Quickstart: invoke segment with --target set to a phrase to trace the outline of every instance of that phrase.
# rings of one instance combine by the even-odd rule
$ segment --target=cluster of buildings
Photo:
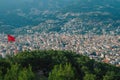
[[[71,35],[72,34],[67,34],[49,33],[33,33],[35,34],[30,34],[14,36],[16,37],[16,41],[14,42],[8,42],[7,40],[7,36],[4,34],[0,34],[0,53],[1,57],[5,57],[7,55],[17,54],[19,52],[27,50],[29,51],[36,50],[47,50],[51,49],[56,50],[70,50],[76,52],[76,53],[89,56],[91,59],[95,59],[97,61],[108,63],[118,66],[120,66],[120,36],[118,35],[93,35],[87,34],[83,35],[77,34],[79,35],[75,34]]]

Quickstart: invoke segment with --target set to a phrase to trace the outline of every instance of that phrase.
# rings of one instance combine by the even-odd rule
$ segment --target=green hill
[[[4,59],[1,58],[0,61],[0,80],[119,80],[120,78],[120,68],[118,67],[113,66],[108,64],[97,62],[88,58],[88,57],[80,55],[70,51],[64,51],[44,50],[42,51],[30,51],[32,52],[27,51],[19,53],[15,56],[8,56]]]

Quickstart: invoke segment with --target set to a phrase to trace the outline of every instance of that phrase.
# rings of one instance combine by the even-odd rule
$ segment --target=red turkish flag
[[[15,37],[10,35],[6,35],[8,36],[8,42],[14,42],[15,41]]]

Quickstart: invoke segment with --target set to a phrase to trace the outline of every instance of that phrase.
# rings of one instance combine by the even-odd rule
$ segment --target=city
[[[120,66],[120,36],[118,35],[93,35],[87,34],[83,35],[77,34],[62,34],[54,33],[50,32],[52,33],[39,33],[29,34],[14,36],[16,37],[16,41],[14,42],[9,42],[8,43],[6,34],[0,34],[0,53],[1,57],[5,57],[7,55],[15,55],[20,52],[25,51],[42,50],[70,50],[75,52],[79,54],[85,55],[90,57],[90,59],[94,59],[99,62],[103,62],[118,66]]]

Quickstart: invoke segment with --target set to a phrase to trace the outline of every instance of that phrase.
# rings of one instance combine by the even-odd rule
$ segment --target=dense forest
[[[70,51],[66,51],[48,50],[43,50],[39,51],[35,50],[37,51],[30,51],[32,52],[27,51],[19,53],[16,55],[6,56],[6,58],[1,58],[0,61],[0,80],[119,80],[120,78],[120,68],[115,66],[99,62],[94,61],[96,60],[88,59],[90,58]]]

